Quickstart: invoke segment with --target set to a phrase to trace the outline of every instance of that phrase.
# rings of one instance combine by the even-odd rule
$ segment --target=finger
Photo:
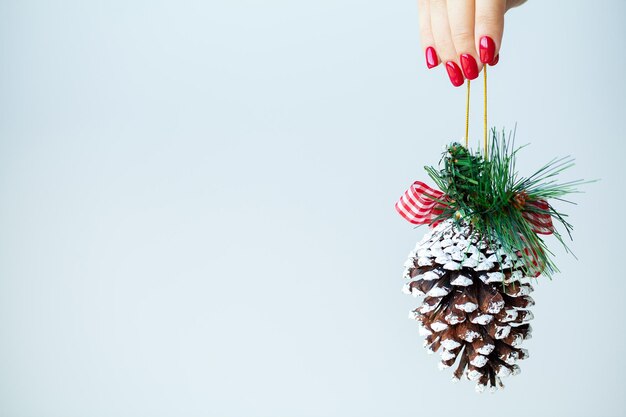
[[[435,48],[435,42],[432,34],[430,16],[430,9],[429,0],[418,0],[418,12],[419,18],[420,36],[422,47],[425,52],[426,62],[428,69],[435,67],[440,63]]]
[[[475,0],[475,31],[476,47],[479,52],[480,62],[489,64],[493,63],[499,52],[503,35],[504,19],[506,0]]]
[[[474,9],[475,7],[474,0],[447,0],[447,9],[451,35],[456,50],[459,55],[457,58],[461,64],[461,67],[466,78],[471,80],[477,78],[482,65],[477,65],[478,54],[475,46],[474,33]]]
[[[430,0],[430,10],[431,28],[437,51],[442,61],[445,62],[446,70],[453,85],[457,87],[464,83],[464,78],[457,61],[457,53],[452,39],[447,12],[446,0]]]

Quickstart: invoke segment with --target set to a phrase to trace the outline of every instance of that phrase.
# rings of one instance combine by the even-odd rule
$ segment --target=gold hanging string
[[[487,94],[487,65],[485,64],[483,68],[483,95],[484,115],[483,119],[484,135],[484,158],[487,159],[488,157],[488,117]],[[468,78],[467,83],[466,106],[465,131],[465,147],[468,148],[469,140],[469,125],[470,103],[471,82]]]
[[[488,140],[487,107],[487,64],[484,64],[483,69],[484,76],[483,79],[484,93],[483,91],[484,117],[483,121],[484,123],[484,157],[486,161],[488,158]]]
[[[470,81],[468,78],[467,83],[467,91],[466,104],[465,135],[465,147],[468,148],[468,144],[469,140],[468,138],[469,128],[469,121],[470,99]]]

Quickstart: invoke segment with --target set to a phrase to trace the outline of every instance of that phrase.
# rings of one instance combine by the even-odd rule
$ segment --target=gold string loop
[[[488,130],[487,97],[487,65],[484,65],[483,70],[484,77],[483,78],[483,95],[484,115],[483,119],[484,135],[484,158],[487,159],[488,157]],[[465,147],[469,149],[469,126],[470,104],[471,82],[468,78],[467,83],[466,106],[465,129]]]
[[[483,79],[483,88],[484,86],[483,92],[484,116],[483,120],[484,134],[484,159],[487,160],[488,158],[488,114],[487,109],[488,111],[487,104],[487,64],[484,64],[483,69],[484,76]]]
[[[469,123],[470,101],[470,84],[471,82],[468,78],[467,83],[467,89],[466,104],[466,108],[465,129],[465,147],[468,148],[469,139],[468,135],[469,131]]]

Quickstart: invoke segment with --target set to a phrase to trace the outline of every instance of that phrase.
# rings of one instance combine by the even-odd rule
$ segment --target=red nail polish
[[[437,66],[439,63],[436,51],[435,50],[432,46],[428,46],[425,51],[426,61],[427,67],[430,69]]]
[[[495,43],[492,38],[488,36],[484,36],[480,38],[479,46],[480,58],[481,63],[489,63],[493,61],[495,57]]]
[[[460,60],[463,71],[466,78],[471,80],[477,78],[479,73],[477,63],[473,56],[469,54],[460,54]]]
[[[446,64],[446,69],[450,79],[453,85],[457,87],[463,84],[464,80],[463,75],[460,68],[456,63],[452,61],[448,61]]]
[[[491,66],[495,66],[499,61],[499,54],[497,54],[493,60],[489,65]]]

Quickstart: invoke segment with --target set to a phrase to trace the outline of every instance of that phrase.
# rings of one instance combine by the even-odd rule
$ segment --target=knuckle
[[[499,16],[492,14],[481,14],[476,16],[476,22],[485,27],[490,28],[497,28],[503,24],[503,19]]]
[[[455,45],[473,45],[474,41],[474,33],[464,29],[456,30],[452,29],[452,35]]]

